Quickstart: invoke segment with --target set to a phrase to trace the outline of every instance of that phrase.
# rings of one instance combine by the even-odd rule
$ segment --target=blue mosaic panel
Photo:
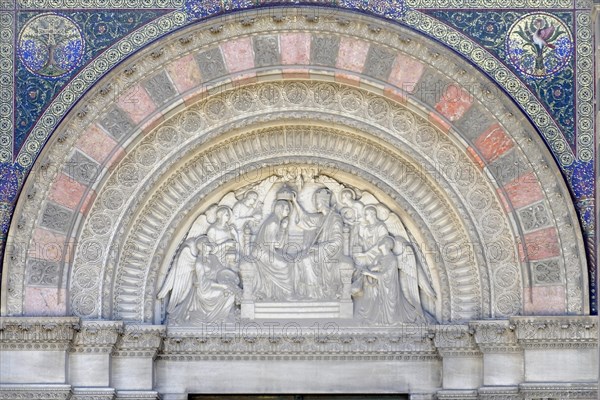
[[[18,57],[16,67],[16,108],[14,142],[14,154],[18,153],[31,129],[40,116],[56,95],[65,85],[82,67],[115,42],[132,31],[167,12],[154,10],[139,10],[137,11],[84,11],[53,13],[27,12],[19,12],[17,20],[19,36],[17,44]]]
[[[522,79],[549,111],[561,129],[568,144],[575,150],[576,142],[575,128],[574,67],[574,44],[570,29],[573,25],[573,12],[537,13],[529,13],[521,11],[429,11],[430,15],[451,26],[476,41],[493,54]],[[536,21],[540,19],[547,29],[554,28],[548,43],[540,48],[533,40],[537,37],[535,24],[540,22]]]

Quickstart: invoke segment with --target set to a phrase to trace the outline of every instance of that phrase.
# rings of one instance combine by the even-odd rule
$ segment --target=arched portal
[[[459,388],[474,397],[481,387],[506,386],[517,394],[521,383],[542,381],[548,355],[532,350],[526,364],[523,348],[537,349],[537,323],[553,345],[562,338],[553,328],[582,330],[584,346],[592,339],[595,323],[575,317],[589,314],[586,259],[578,220],[566,187],[546,147],[522,113],[476,69],[421,35],[370,17],[341,12],[333,18],[275,18],[267,14],[243,14],[223,18],[222,24],[199,23],[160,39],[106,76],[57,128],[25,184],[10,232],[2,286],[2,313],[11,316],[75,316],[82,319],[69,366],[73,387],[108,386],[118,390],[155,390],[180,398],[188,393],[228,391],[218,384],[227,376],[234,376],[231,392],[299,392],[312,380],[315,385],[309,392],[393,392],[460,397]],[[215,275],[209,290],[229,312],[216,318],[197,310],[202,307],[200,271],[198,236],[210,242],[212,255],[224,241],[211,237],[210,227],[217,229],[219,206],[238,219],[235,208],[251,190],[265,206],[255,224],[223,228],[234,242],[259,240],[279,200],[297,208],[290,223],[304,249],[332,242],[324,238],[339,225],[345,268],[338,267],[341,278],[324,279],[328,265],[305,257],[293,267],[316,270],[321,283],[315,296],[288,288],[287,277],[277,278],[279,293],[250,289],[271,261],[245,268],[237,252],[230,269],[224,254],[219,263],[243,282],[228,286]],[[407,278],[393,304],[412,304],[422,319],[357,317],[357,305],[372,293],[371,310],[380,310],[393,290],[375,285],[391,262],[398,264],[393,275]],[[87,350],[97,345],[87,332],[112,332],[116,350],[93,360],[111,364],[110,385],[75,367],[91,360]],[[586,352],[584,366],[553,376],[556,381],[593,380],[593,363]],[[318,309],[305,319],[335,327],[335,342],[312,333],[301,315],[308,306]],[[175,308],[175,288],[162,292],[170,278],[186,288]],[[304,373],[315,361],[316,371],[340,370],[335,378]],[[300,208],[311,208],[313,225],[300,222]],[[285,325],[265,335],[264,327],[291,320],[294,334]],[[327,191],[327,212],[322,212],[316,199],[322,189]],[[369,232],[377,224],[384,233],[368,246]],[[491,371],[508,361],[515,368],[497,376]],[[371,367],[379,378],[368,382],[358,379]],[[275,187],[262,192],[258,188],[273,176]],[[342,188],[354,193],[343,208]],[[214,376],[204,379],[201,371],[214,368]],[[389,250],[381,250],[384,237],[392,241]],[[288,369],[298,378],[282,382]],[[372,221],[367,221],[367,207],[376,210]],[[344,303],[354,306],[342,319]],[[561,352],[571,364],[575,353]],[[465,377],[452,371],[463,368],[469,371]],[[401,255],[412,252],[410,265]],[[208,221],[203,229],[198,228],[201,217]],[[340,289],[325,291],[333,281]],[[272,317],[285,308],[285,318]],[[275,359],[273,367],[259,361]],[[390,249],[397,258],[384,258]],[[139,368],[132,380],[127,372]],[[280,224],[287,214],[272,220]]]

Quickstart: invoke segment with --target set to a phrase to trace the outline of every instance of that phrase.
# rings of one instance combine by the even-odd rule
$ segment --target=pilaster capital
[[[162,346],[162,342],[166,332],[166,327],[161,325],[126,324],[122,333],[116,342],[114,356],[133,357],[155,357]]]
[[[51,350],[66,350],[69,346],[73,338],[76,331],[80,326],[80,321],[78,317],[0,317],[0,350],[34,350],[38,351]]]

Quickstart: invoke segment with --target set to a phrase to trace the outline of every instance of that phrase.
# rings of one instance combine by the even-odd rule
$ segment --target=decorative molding
[[[543,383],[523,383],[518,386],[523,400],[535,400],[549,398],[572,399],[578,399],[593,400],[598,398],[598,383]]]
[[[0,400],[65,400],[70,398],[71,392],[71,386],[63,384],[0,384]]]
[[[0,350],[66,350],[73,338],[76,331],[80,326],[78,317],[24,317],[20,318],[12,317],[0,317]]]
[[[300,360],[410,360],[415,361],[440,360],[431,338],[431,326],[423,325],[407,325],[396,328],[356,328],[342,327],[333,322],[323,324],[301,325],[294,322],[286,324],[275,322],[265,323],[251,322],[246,324],[207,324],[200,328],[169,328],[159,359],[180,361],[217,359],[224,360],[270,360],[281,359]]]
[[[519,393],[519,389],[518,386],[482,386],[478,391],[479,399],[484,400],[521,400],[522,398]]]
[[[468,326],[464,325],[443,325],[436,328],[434,340],[435,346],[443,357],[478,357],[482,355],[475,340],[473,329]]]
[[[516,327],[506,320],[487,320],[483,321],[475,321],[469,323],[469,327],[474,330],[475,341],[483,353],[499,353],[518,352],[523,351],[519,345],[514,331]]]
[[[154,391],[130,391],[118,390],[116,399],[119,400],[157,400],[161,398],[158,392]]]
[[[566,316],[564,317],[514,317],[510,318],[510,323],[515,326],[515,331],[518,342],[523,348],[544,349],[591,348],[598,348],[598,317],[590,316],[574,317]]]
[[[72,394],[69,400],[111,400],[115,399],[115,389],[111,388],[97,388],[75,387],[71,390]]]
[[[138,69],[132,76],[138,78],[145,75],[149,71],[156,70],[160,65],[157,60],[170,60],[172,55],[177,53],[175,51],[175,46],[180,46],[176,48],[180,52],[181,42],[173,40],[173,43],[166,46],[162,57],[154,59],[154,61],[150,61],[150,57],[144,59],[140,56],[141,61],[138,65]],[[581,273],[577,271],[584,260],[580,258],[578,262],[574,263],[569,263],[568,267],[573,269],[572,279],[568,282],[572,282],[573,290],[568,291],[570,311],[577,312],[581,312],[581,298],[578,299],[577,281],[576,276]],[[253,33],[249,30],[255,29],[257,31],[271,25],[271,23],[266,23],[263,17],[259,17],[252,26],[246,27],[237,27],[231,26],[228,32],[229,25],[225,24],[226,28],[220,36],[215,40],[216,36],[211,39],[212,41],[217,40],[224,40],[230,36],[234,36],[240,33],[240,29],[247,29],[250,34]],[[512,314],[515,310],[515,306],[521,301],[520,294],[516,298],[513,293],[506,291],[504,295],[497,294],[504,304],[502,310],[495,310],[497,315],[502,316]],[[384,30],[376,34],[366,29],[365,37],[368,37],[369,40],[380,40],[389,39],[393,34],[392,30],[388,31]],[[93,120],[98,117],[97,109],[92,108],[92,111],[85,115],[83,120],[79,121],[77,128],[73,131],[83,132],[83,124]],[[152,320],[152,315],[147,313],[153,313],[152,305],[145,298],[142,304],[144,304],[143,316],[143,320],[148,321]],[[415,52],[418,57],[427,58],[425,51],[413,42],[405,50],[411,53]],[[344,28],[337,25],[334,27],[328,27],[327,29],[335,30],[341,32],[345,29],[346,31],[350,29],[356,31],[359,27],[361,30],[364,24],[361,22],[353,22],[354,26],[348,28]],[[77,299],[79,303],[88,306],[83,310],[88,310],[91,305],[96,304],[98,298],[82,297]],[[506,121],[507,110],[500,106],[497,110],[493,107],[489,108],[493,108],[495,113],[504,113],[505,115],[501,121],[511,128],[511,134],[514,124],[514,120],[512,123]],[[195,39],[193,45],[206,48],[209,41],[205,35]],[[483,295],[482,306],[482,312],[487,315],[490,308],[489,300]],[[490,279],[485,277],[488,271],[481,271],[483,276],[482,281],[482,291],[486,292],[491,289],[485,287],[488,283]],[[444,57],[437,56],[438,61],[428,59],[428,62],[432,62],[438,68],[442,60],[448,64]],[[559,205],[553,205],[559,212],[562,208],[564,215],[564,206],[561,201],[553,202]],[[448,68],[448,74],[462,83],[461,79],[467,78],[455,78],[453,68]],[[516,269],[514,265],[507,266],[512,269],[512,276],[517,276]],[[18,310],[20,306],[11,302],[11,310]],[[22,287],[11,292],[18,296],[22,291]],[[498,271],[498,276],[505,277],[511,275],[510,273],[501,273]],[[106,302],[110,302],[110,296],[102,296]],[[147,285],[151,286],[154,282],[151,276]],[[152,294],[150,290],[146,290],[146,296],[149,298]],[[75,125],[71,126],[65,125],[69,129],[74,128]],[[17,282],[20,275],[18,271],[16,277]],[[106,290],[109,290],[110,285],[105,285]],[[100,310],[93,310],[92,313],[96,312],[100,313]],[[579,289],[579,297],[581,297],[581,289]],[[566,240],[562,245],[567,246]],[[520,131],[514,135],[521,135]],[[106,276],[113,276],[109,272]],[[197,51],[192,49],[190,45],[190,51]],[[491,104],[486,104],[487,108]],[[575,249],[577,252],[577,246],[575,245]],[[496,273],[492,273],[495,278]],[[376,39],[377,36],[382,39]],[[98,105],[97,102],[92,105]],[[570,235],[564,235],[566,238]],[[309,30],[310,23],[307,27]],[[135,82],[132,78],[131,82]],[[101,106],[98,110],[102,110]],[[479,307],[478,303],[475,307]],[[74,136],[73,140],[77,139]]]
[[[75,335],[70,350],[71,352],[84,353],[112,353],[114,346],[118,339],[119,335],[123,333],[123,323],[119,321],[106,321],[98,320],[96,321],[82,321],[80,329]]]
[[[149,357],[154,358],[161,347],[163,338],[166,330],[166,326],[156,325],[127,324],[123,332],[119,337],[115,346],[115,350],[112,356],[119,357]]]

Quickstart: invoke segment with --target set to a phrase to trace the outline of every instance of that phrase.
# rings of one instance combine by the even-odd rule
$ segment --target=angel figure
[[[219,256],[219,260],[225,260],[225,255],[230,252],[238,252],[238,245],[239,241],[237,232],[231,222],[232,212],[230,208],[226,206],[219,206],[216,212],[216,219],[214,223],[210,225],[206,233],[212,244],[217,248],[216,252]]]
[[[232,209],[234,219],[233,223],[239,235],[243,233],[243,228],[247,225],[254,227],[258,225],[262,217],[262,204],[258,199],[258,193],[253,190],[249,190],[244,194],[242,199],[235,204]]]
[[[186,239],[182,245],[177,256],[174,261],[173,265],[166,278],[161,289],[157,295],[158,300],[164,300],[170,294],[166,311],[170,318],[177,319],[190,319],[188,314],[193,285],[196,280],[196,263],[203,248],[203,241],[197,237]]]

